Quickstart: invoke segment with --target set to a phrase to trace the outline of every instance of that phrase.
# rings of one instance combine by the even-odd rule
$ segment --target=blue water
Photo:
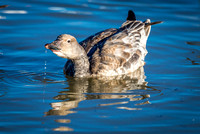
[[[200,0],[195,0],[191,1],[185,0],[150,0],[139,1],[125,0],[78,0],[74,1],[54,0],[8,0],[0,2],[0,5],[9,5],[9,7],[0,9],[0,116],[0,133],[58,133],[62,131],[70,133],[87,133],[91,132],[108,133],[187,133],[200,133],[200,22]],[[105,80],[89,79],[77,80],[66,76],[61,72],[66,60],[56,56],[52,52],[45,50],[44,44],[52,41],[60,34],[67,33],[75,36],[79,42],[95,33],[108,28],[114,28],[119,27],[125,20],[129,9],[134,10],[138,20],[144,20],[149,18],[153,21],[163,21],[165,23],[153,26],[150,36],[147,43],[148,54],[145,59],[146,63],[141,78],[135,80],[127,78],[111,80]]]

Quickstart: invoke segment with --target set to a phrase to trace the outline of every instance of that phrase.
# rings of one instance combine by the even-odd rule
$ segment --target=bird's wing
[[[101,43],[96,49],[96,50],[92,56],[90,61],[91,65],[91,70],[93,74],[104,73],[104,74],[108,73],[108,75],[112,75],[107,72],[109,72],[113,73],[114,72],[123,73],[132,72],[134,68],[134,66],[137,70],[138,66],[133,64],[139,64],[138,60],[140,59],[142,61],[147,52],[146,49],[146,40],[147,38],[145,34],[145,30],[144,29],[145,25],[143,22],[139,21],[129,21],[129,22],[122,24],[124,25],[120,28],[119,28],[117,32],[111,36],[105,39]]]
[[[97,44],[106,38],[112,35],[117,32],[117,29],[111,28],[109,29],[107,29],[103,31],[97,33],[87,38],[79,43],[85,50],[88,55],[89,51],[93,48],[93,46]]]

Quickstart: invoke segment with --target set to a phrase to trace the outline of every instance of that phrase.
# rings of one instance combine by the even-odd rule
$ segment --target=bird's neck
[[[81,57],[73,60],[72,61],[74,65],[74,72],[75,70],[74,76],[77,77],[82,77],[89,76],[90,74],[89,66],[90,66],[89,60],[87,55],[86,52],[84,53],[80,56]]]

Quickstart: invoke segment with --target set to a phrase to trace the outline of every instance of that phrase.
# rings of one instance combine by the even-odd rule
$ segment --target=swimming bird
[[[60,57],[69,59],[68,60],[65,65],[63,70],[65,74],[70,76],[77,77],[110,76],[122,75],[134,72],[135,71],[142,66],[144,66],[144,59],[147,53],[146,46],[147,39],[150,33],[151,25],[162,23],[162,21],[159,21],[151,23],[149,18],[144,22],[136,20],[136,16],[132,10],[129,10],[127,19],[121,26],[120,28],[111,28],[97,33],[78,43],[75,37],[71,35],[67,34],[63,34],[58,36],[56,40],[51,43],[46,44],[45,47],[46,49],[50,49],[53,53]]]

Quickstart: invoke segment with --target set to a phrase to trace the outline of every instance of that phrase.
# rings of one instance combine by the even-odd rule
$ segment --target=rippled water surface
[[[146,0],[142,1],[124,0],[78,0],[74,1],[54,0],[7,0],[5,1],[0,1],[0,5],[9,5],[8,7],[0,9],[0,116],[0,133],[59,133],[59,131],[66,131],[69,133],[86,133],[90,132],[109,133],[200,133],[200,24],[200,1],[196,0],[191,1],[185,0]],[[139,20],[144,20],[149,18],[153,21],[163,21],[165,23],[153,26],[150,36],[147,43],[148,54],[145,59],[146,65],[137,72],[137,79],[132,79],[128,77],[120,78],[115,78],[114,80],[104,79],[74,79],[66,76],[61,72],[66,60],[58,57],[49,51],[45,50],[44,44],[52,41],[59,35],[63,33],[72,34],[80,41],[97,32],[109,28],[114,28],[119,27],[125,20],[129,9],[134,10]]]

